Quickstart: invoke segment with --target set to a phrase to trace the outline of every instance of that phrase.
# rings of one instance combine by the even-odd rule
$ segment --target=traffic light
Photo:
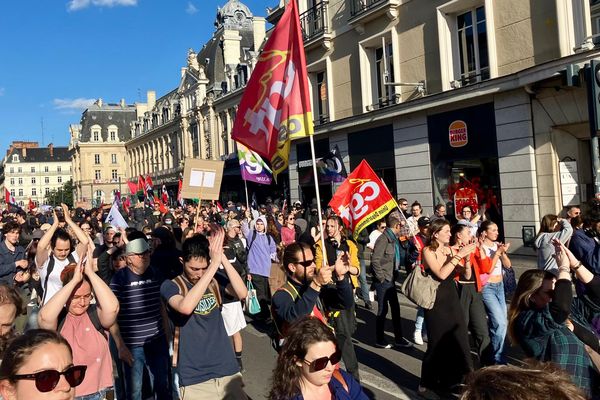
[[[593,132],[597,133],[600,129],[600,60],[591,60],[589,67],[587,70],[586,78],[588,86],[588,102],[590,125]]]

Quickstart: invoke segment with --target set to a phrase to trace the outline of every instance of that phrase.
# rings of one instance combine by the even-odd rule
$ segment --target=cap
[[[232,229],[236,227],[240,227],[241,225],[239,221],[234,219],[228,221],[226,227],[227,230]]]
[[[40,230],[44,231],[44,232],[50,229],[51,227],[52,226],[48,223],[45,223],[40,226]]]
[[[145,252],[149,250],[150,248],[146,240],[141,238],[139,238],[131,241],[127,243],[125,250],[125,254],[127,255],[140,254]]]
[[[107,233],[108,231],[112,229],[112,230],[116,230],[117,229],[113,226],[109,224],[105,224],[103,227],[103,233]]]
[[[431,221],[429,217],[423,216],[424,217],[420,217],[417,222],[419,228],[420,227],[424,227],[430,225]]]

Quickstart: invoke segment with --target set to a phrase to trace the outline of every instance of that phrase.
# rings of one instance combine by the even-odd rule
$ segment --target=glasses
[[[401,206],[408,206],[408,203],[402,203]]]
[[[59,381],[61,375],[64,375],[66,380],[72,388],[80,385],[84,379],[87,366],[83,365],[79,365],[77,366],[72,366],[61,372],[54,370],[46,370],[31,374],[15,375],[11,379],[18,380],[35,380],[36,389],[43,393],[51,391],[55,388]]]
[[[379,230],[380,229],[381,230],[385,230],[386,228],[385,224],[384,226],[380,226]]]
[[[329,357],[323,357],[316,359],[312,361],[303,360],[305,364],[309,365],[309,372],[315,372],[320,371],[326,368],[329,362],[334,365],[340,362],[341,358],[341,352],[342,351],[338,350]]]
[[[89,302],[93,298],[93,294],[91,293],[87,293],[89,294],[81,295],[74,295],[71,299],[75,302],[82,300],[81,299],[85,300],[85,302]]]
[[[307,268],[311,266],[314,263],[314,259],[310,259],[312,260],[300,261],[299,261],[295,263],[301,265],[306,268]]]

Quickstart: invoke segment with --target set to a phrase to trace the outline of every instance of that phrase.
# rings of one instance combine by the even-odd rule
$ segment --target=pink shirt
[[[112,362],[107,339],[95,328],[87,313],[77,317],[68,312],[65,321],[60,333],[68,341],[72,348],[73,352],[73,365],[87,365],[86,374],[83,383],[76,388],[75,396],[82,396],[95,393],[103,389],[113,386]]]
[[[281,239],[284,245],[288,245],[295,242],[295,229],[287,227],[288,226],[283,226],[281,229]]]

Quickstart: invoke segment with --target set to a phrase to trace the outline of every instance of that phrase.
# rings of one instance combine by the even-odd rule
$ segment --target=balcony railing
[[[352,0],[351,16],[353,17],[376,6],[376,5],[385,0]]]
[[[300,16],[300,21],[303,37],[304,43],[315,37],[324,33],[325,33],[324,3],[320,2],[315,6],[302,13]]]

